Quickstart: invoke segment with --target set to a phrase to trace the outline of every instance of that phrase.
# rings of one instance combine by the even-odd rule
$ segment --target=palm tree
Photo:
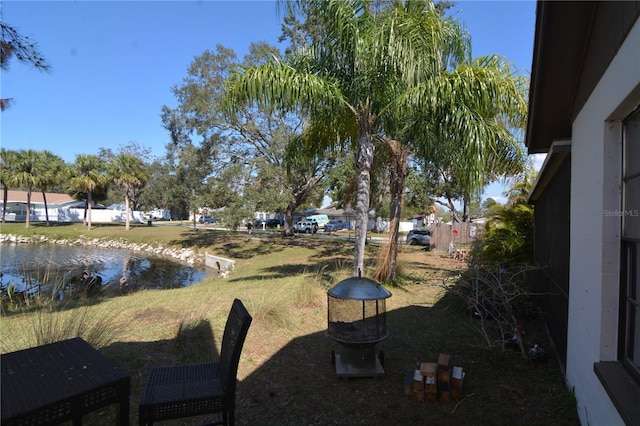
[[[124,189],[125,195],[125,214],[126,230],[130,230],[130,216],[129,218],[130,203],[132,196],[131,191],[135,189],[139,189],[145,186],[148,180],[148,175],[143,162],[139,158],[129,154],[123,153],[112,159],[109,169],[109,175],[118,186]]]
[[[14,176],[17,162],[17,151],[7,150],[3,148],[0,151],[0,182],[3,187],[3,200],[2,219],[2,223],[5,223],[8,198],[8,191]]]
[[[516,139],[511,129],[523,129],[526,120],[527,100],[527,79],[517,75],[503,58],[496,56],[486,56],[470,61],[466,59],[449,70],[447,66],[403,94],[397,103],[397,114],[399,127],[403,118],[409,125],[395,129],[388,128],[389,133],[397,135],[398,140],[388,139],[393,160],[390,170],[392,197],[390,241],[386,251],[381,251],[375,278],[391,280],[395,278],[398,232],[406,178],[408,174],[407,161],[409,153],[413,151],[426,161],[441,160],[453,171],[467,203],[471,195],[481,190],[487,180],[494,178],[496,174],[504,174],[521,170],[524,159],[521,142]]]
[[[27,192],[27,208],[25,228],[30,228],[31,204],[31,197],[33,188],[39,186],[38,157],[38,153],[33,150],[21,150],[17,153],[15,171],[10,181],[13,186],[26,188]]]
[[[507,207],[512,207],[518,204],[528,204],[528,200],[529,194],[533,187],[539,173],[535,169],[534,162],[530,159],[527,163],[525,168],[519,173],[514,175],[509,179],[504,181],[510,185],[503,194],[508,198]]]
[[[86,202],[85,206],[86,218],[85,224],[88,226],[88,230],[91,230],[91,220],[92,192],[99,188],[104,187],[108,182],[108,178],[105,172],[105,166],[103,161],[98,157],[94,155],[77,155],[76,160],[69,170],[70,176],[68,181],[70,188],[77,192],[86,194]]]
[[[39,186],[42,192],[46,218],[46,225],[49,226],[49,218],[46,194],[47,190],[52,186],[60,184],[63,179],[63,174],[65,170],[65,162],[60,157],[55,155],[49,151],[45,150],[45,151],[38,153],[38,164]]]
[[[467,51],[464,31],[455,21],[442,19],[432,3],[413,1],[388,3],[382,11],[377,11],[368,0],[303,0],[283,3],[290,11],[303,10],[308,7],[315,12],[325,31],[325,36],[307,49],[298,51],[288,63],[276,61],[250,68],[230,80],[227,101],[231,108],[253,102],[261,106],[287,110],[296,109],[308,118],[309,124],[306,133],[310,153],[316,154],[337,146],[351,145],[355,153],[356,178],[354,276],[364,270],[364,252],[369,217],[371,172],[377,142],[386,138],[388,128],[398,128],[397,100],[413,93],[409,90],[434,75],[450,60],[462,60]]]

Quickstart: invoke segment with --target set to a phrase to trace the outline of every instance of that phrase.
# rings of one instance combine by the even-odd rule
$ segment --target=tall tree
[[[85,209],[85,223],[90,231],[91,229],[91,211],[93,202],[92,197],[93,192],[105,187],[108,183],[108,177],[106,173],[106,166],[100,158],[94,155],[86,155],[82,154],[76,156],[76,162],[70,166],[69,173],[68,184],[72,190],[82,194],[86,194]]]
[[[293,213],[297,207],[313,198],[314,190],[332,164],[331,156],[316,156],[308,159],[292,149],[286,153],[287,145],[301,134],[303,120],[294,113],[288,113],[267,108],[239,107],[231,118],[223,107],[225,82],[232,73],[242,67],[251,67],[281,55],[275,47],[262,43],[252,43],[247,56],[240,63],[232,50],[219,45],[215,51],[207,51],[195,58],[182,84],[173,88],[179,104],[176,109],[163,109],[163,120],[177,146],[193,145],[211,156],[212,166],[201,193],[215,193],[219,188],[231,185],[245,206],[252,206],[259,210],[286,213],[285,233],[293,234]],[[201,201],[210,201],[205,207],[216,208],[222,207],[217,197],[203,197]],[[226,214],[230,223],[237,223],[239,219],[237,213],[245,208]],[[230,169],[235,171],[234,179],[225,181],[219,179]]]
[[[121,145],[116,152],[108,148],[99,147],[98,157],[108,165],[112,165],[117,156],[125,154],[139,159],[142,163],[147,175],[147,182],[149,178],[151,158],[151,149],[142,145],[135,141],[131,141],[126,145]],[[131,210],[141,210],[142,206],[141,198],[147,186],[145,185],[139,187],[135,186],[131,187],[129,191],[130,203]],[[113,180],[107,190],[107,197],[104,201],[109,204],[121,204],[122,197],[119,190],[120,186]],[[96,201],[94,193],[94,200]]]
[[[46,150],[38,153],[37,164],[37,169],[39,177],[38,181],[38,185],[43,196],[46,220],[46,225],[49,226],[49,215],[46,194],[49,188],[60,185],[64,179],[64,174],[66,170],[66,165],[63,159],[55,155],[49,151]]]
[[[108,175],[118,186],[124,190],[125,206],[125,226],[126,230],[130,230],[130,205],[134,190],[143,188],[146,184],[148,180],[148,176],[143,161],[134,155],[123,153],[114,157],[108,167]]]
[[[355,154],[356,181],[354,275],[364,272],[364,252],[369,219],[371,173],[377,141],[381,141],[389,135],[388,128],[398,127],[397,105],[399,98],[411,97],[417,84],[436,74],[451,59],[461,60],[467,51],[462,29],[453,21],[443,19],[431,3],[414,1],[383,3],[380,9],[367,0],[303,1],[281,2],[289,12],[304,12],[307,7],[321,23],[326,36],[299,50],[287,62],[274,60],[266,64],[250,68],[235,77],[229,85],[229,105],[233,108],[253,102],[270,108],[286,110],[297,108],[309,119],[308,132],[309,150],[317,154],[335,146],[350,146]]]
[[[478,195],[487,181],[512,168],[513,173],[521,168],[524,158],[521,142],[514,136],[513,129],[523,129],[526,121],[527,101],[527,80],[519,75],[504,58],[495,55],[480,57],[470,61],[470,50],[458,60],[443,61],[440,68],[409,90],[407,94],[398,100],[396,128],[388,127],[387,131],[396,137],[388,140],[395,143],[397,138],[405,148],[394,150],[403,157],[396,159],[397,166],[389,169],[392,183],[392,206],[401,206],[407,172],[408,155],[412,150],[426,159],[432,158],[435,151],[439,151],[436,161],[445,159],[445,163],[454,174],[464,202],[463,221],[468,219],[468,207],[473,195]],[[382,266],[376,273],[376,278],[391,280],[395,278],[395,261],[397,254],[398,226],[400,218],[400,208],[393,208],[392,212],[390,241],[385,261],[377,263]],[[411,13],[411,4],[407,2],[405,12]],[[403,117],[409,124],[402,124]]]
[[[12,184],[16,172],[17,158],[18,154],[17,151],[9,150],[2,148],[0,150],[0,182],[3,187],[3,200],[2,219],[2,223],[5,223],[8,198],[8,191]]]
[[[156,209],[169,210],[172,218],[177,211],[172,203],[171,192],[174,181],[174,175],[166,162],[160,158],[156,158],[152,162],[147,163],[147,167],[149,178],[143,191],[140,191],[139,203],[146,211]]]
[[[166,165],[170,171],[170,181],[172,185],[169,190],[171,200],[172,210],[176,212],[180,218],[187,219],[191,212],[193,216],[193,229],[196,230],[196,216],[198,205],[197,195],[201,193],[204,181],[212,173],[213,167],[214,153],[209,149],[209,145],[199,146],[192,141],[190,131],[186,130],[186,124],[179,112],[164,106],[161,114],[164,128],[168,130],[172,140],[167,146]]]
[[[33,150],[21,150],[17,152],[15,171],[9,182],[14,186],[25,188],[27,192],[27,207],[25,227],[30,228],[31,210],[31,197],[33,189],[39,186],[40,178],[38,167],[38,153]]]

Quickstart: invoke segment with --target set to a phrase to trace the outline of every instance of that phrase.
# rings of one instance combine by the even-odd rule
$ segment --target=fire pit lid
[[[341,281],[328,291],[328,294],[333,297],[343,299],[370,300],[386,299],[391,296],[391,293],[376,281],[372,279],[364,277],[351,277]]]

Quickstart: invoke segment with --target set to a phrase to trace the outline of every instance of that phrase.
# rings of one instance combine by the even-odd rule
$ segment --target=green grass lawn
[[[251,234],[199,229],[173,224],[149,227],[135,226],[127,232],[122,225],[96,226],[89,232],[80,224],[50,226],[36,224],[26,231],[23,224],[2,225],[2,234],[45,235],[58,239],[93,238],[127,239],[132,242],[187,247],[236,260],[235,270],[226,278],[212,278],[183,289],[143,291],[116,298],[101,300],[55,313],[26,311],[5,312],[1,319],[0,351],[7,352],[28,344],[35,323],[65,324],[65,315],[83,320],[83,330],[108,337],[100,350],[131,375],[131,424],[137,423],[137,406],[147,373],[152,366],[216,359],[225,320],[234,297],[242,300],[254,318],[242,354],[239,368],[236,419],[239,425],[393,425],[397,424],[474,425],[578,425],[575,402],[566,386],[556,358],[540,323],[526,323],[526,344],[539,343],[549,351],[549,362],[536,365],[516,352],[483,348],[483,338],[471,327],[474,320],[443,288],[442,283],[452,283],[466,264],[451,259],[438,252],[427,252],[418,247],[401,245],[399,257],[399,285],[387,288],[394,294],[387,301],[387,328],[391,335],[377,346],[385,355],[384,378],[338,379],[330,354],[341,349],[324,334],[327,324],[327,290],[351,273],[353,242],[316,237],[281,238],[278,234]],[[402,379],[420,362],[436,362],[440,353],[450,354],[452,365],[462,366],[466,373],[463,401],[418,402],[404,394]],[[87,424],[113,424],[113,409],[109,408],[85,418]],[[377,244],[368,244],[368,275],[374,270]],[[199,424],[199,420],[170,422],[170,424]]]

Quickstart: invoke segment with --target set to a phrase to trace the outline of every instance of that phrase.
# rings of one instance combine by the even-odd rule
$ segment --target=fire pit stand
[[[373,279],[359,277],[352,277],[342,281],[328,291],[328,328],[326,332],[327,336],[341,345],[342,349],[337,353],[332,351],[332,361],[335,365],[338,377],[379,377],[384,376],[384,356],[382,351],[376,351],[376,344],[384,340],[389,336],[386,327],[386,311],[385,300],[392,294]]]
[[[375,344],[365,344],[367,345],[349,346],[343,345],[342,350],[338,353],[332,350],[332,361],[336,368],[336,373],[338,377],[346,378],[351,377],[381,377],[385,375],[384,367],[384,356],[382,351],[376,352],[376,348]]]

